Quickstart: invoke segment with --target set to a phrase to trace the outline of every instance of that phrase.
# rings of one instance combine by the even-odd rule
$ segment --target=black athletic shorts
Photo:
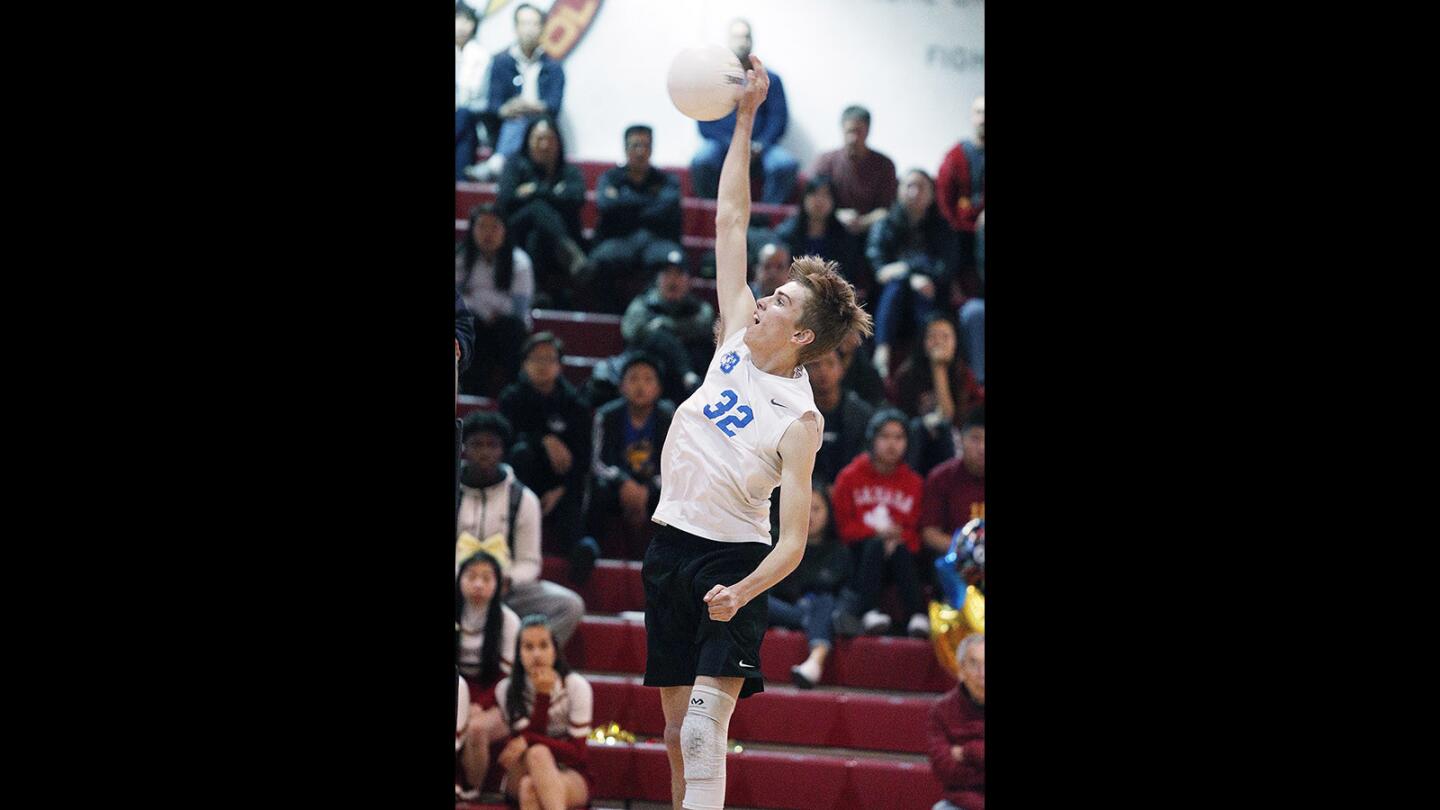
[[[728,622],[713,621],[703,598],[715,584],[732,586],[753,572],[772,547],[755,542],[719,542],[703,538],[663,525],[647,548],[642,569],[646,601],[647,658],[644,685],[658,687],[694,685],[696,675],[745,678],[739,697],[765,691],[759,652],[768,620],[768,599],[764,593],[747,604]]]

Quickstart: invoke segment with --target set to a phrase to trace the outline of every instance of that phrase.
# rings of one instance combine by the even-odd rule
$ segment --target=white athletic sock
[[[681,730],[682,751],[686,789],[682,806],[688,810],[723,810],[725,791],[725,759],[728,724],[736,702],[726,693],[708,686],[696,685],[692,690],[690,702]]]

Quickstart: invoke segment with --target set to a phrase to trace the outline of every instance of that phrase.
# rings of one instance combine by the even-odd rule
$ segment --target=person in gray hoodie
[[[584,602],[578,594],[553,582],[540,579],[541,567],[540,536],[541,519],[539,497],[516,478],[513,470],[502,461],[512,431],[508,420],[500,413],[476,410],[465,418],[462,433],[461,499],[457,519],[457,535],[467,533],[482,541],[496,533],[505,536],[511,559],[504,574],[509,586],[504,602],[520,615],[540,612],[548,617],[562,646],[574,632],[584,613]]]

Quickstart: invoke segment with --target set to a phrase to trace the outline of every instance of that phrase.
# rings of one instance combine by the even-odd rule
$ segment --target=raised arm
[[[750,217],[750,143],[757,110],[768,92],[769,80],[763,64],[752,54],[751,59],[755,69],[746,71],[746,84],[736,112],[736,124],[722,169],[718,189],[716,223],[717,301],[721,324],[721,342],[751,323],[756,307],[755,298],[747,286],[748,262],[746,235]]]

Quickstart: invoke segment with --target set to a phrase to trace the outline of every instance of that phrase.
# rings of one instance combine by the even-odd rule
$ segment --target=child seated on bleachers
[[[587,738],[592,727],[593,689],[583,677],[569,669],[545,617],[535,613],[523,619],[515,653],[520,665],[498,684],[495,698],[512,735],[497,760],[507,773],[502,787],[508,795],[518,798],[521,810],[561,810],[586,806],[593,783],[588,771]]]
[[[462,730],[457,730],[457,747],[468,789],[456,784],[457,794],[466,799],[477,797],[488,771],[490,743],[505,736],[504,720],[497,706],[496,687],[511,670],[513,661],[506,653],[514,649],[520,626],[519,615],[502,603],[498,593],[502,579],[501,566],[495,557],[483,551],[476,551],[459,563],[456,579],[456,626],[457,664],[462,681],[462,691],[469,706]]]
[[[769,625],[805,630],[811,653],[804,663],[791,668],[792,681],[798,688],[811,689],[820,681],[825,660],[832,646],[833,634],[832,615],[835,609],[837,593],[845,583],[851,571],[851,559],[848,549],[840,543],[833,529],[830,506],[822,487],[816,483],[811,492],[809,531],[805,553],[796,569],[769,592]]]

